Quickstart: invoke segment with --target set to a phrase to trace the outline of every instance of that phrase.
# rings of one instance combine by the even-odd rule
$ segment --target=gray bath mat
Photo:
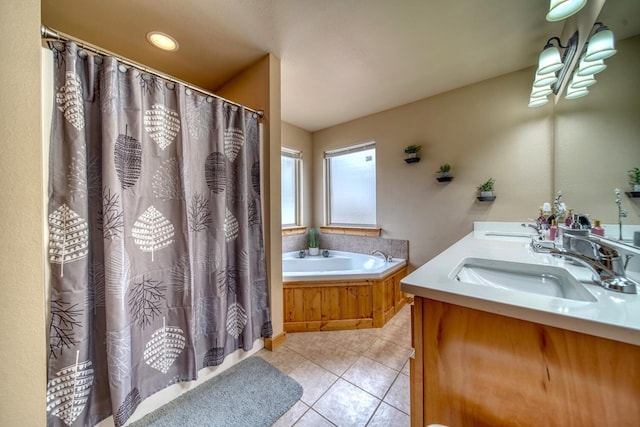
[[[303,392],[302,386],[260,357],[251,357],[242,361],[203,384],[189,391],[133,424],[130,427],[176,427],[180,426],[241,427],[270,426],[299,400]]]

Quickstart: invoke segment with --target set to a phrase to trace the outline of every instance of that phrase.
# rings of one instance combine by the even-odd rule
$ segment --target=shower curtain
[[[116,426],[124,424],[143,399],[173,383],[196,379],[199,368],[220,365],[226,356],[240,348],[249,350],[257,338],[271,336],[271,328],[261,214],[258,115],[218,98],[203,96],[183,86],[119,63],[116,58],[89,54],[72,42],[52,44],[54,63],[54,109],[51,133],[49,191],[49,259],[51,270],[49,357],[46,415],[50,426],[88,426],[113,414]]]

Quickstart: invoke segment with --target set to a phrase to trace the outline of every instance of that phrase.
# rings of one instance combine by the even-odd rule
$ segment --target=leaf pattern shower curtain
[[[173,383],[196,379],[198,369],[221,364],[225,356],[240,348],[249,350],[257,338],[271,336],[271,329],[261,215],[258,116],[251,112],[121,64],[115,58],[89,55],[71,42],[64,44],[57,42],[53,45],[55,94],[50,153],[49,215],[51,291],[47,412],[49,426],[87,426],[113,415],[116,425],[123,425],[144,398]]]

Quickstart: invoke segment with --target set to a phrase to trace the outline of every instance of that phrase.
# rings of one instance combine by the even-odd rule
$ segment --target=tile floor
[[[288,333],[286,342],[273,352],[263,349],[257,354],[296,380],[303,386],[304,392],[300,400],[273,425],[277,427],[332,426],[409,426],[409,365],[408,360],[412,353],[410,338],[410,306],[405,306],[384,328],[300,333]]]

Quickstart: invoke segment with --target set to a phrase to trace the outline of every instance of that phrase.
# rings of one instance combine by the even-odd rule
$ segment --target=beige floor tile
[[[275,351],[271,351],[264,349],[257,353],[257,356],[261,357],[283,372],[288,374],[305,361],[306,359],[286,346],[279,346]]]
[[[360,354],[368,350],[376,339],[377,333],[373,333],[368,329],[359,329],[355,330],[337,331],[333,332],[335,341],[338,345]]]
[[[286,343],[273,352],[262,350],[258,354],[300,383],[304,390],[302,398],[273,425],[277,427],[305,426],[355,426],[362,425],[400,427],[409,425],[409,372],[408,359],[412,353],[410,346],[410,307],[406,306],[382,328],[376,328],[340,331],[327,331],[303,333],[288,333]]]
[[[295,424],[295,427],[331,427],[336,426],[324,418],[312,409],[308,410],[302,418]]]
[[[410,376],[410,364],[408,359],[407,361],[402,369],[401,373],[405,375]]]
[[[382,399],[390,388],[398,374],[398,372],[388,367],[366,357],[361,357],[343,374],[342,378],[370,393],[376,397]]]
[[[337,376],[314,363],[310,361],[305,361],[290,373],[289,376],[296,380],[303,388],[303,393],[301,400],[305,403],[311,406],[325,393],[338,378]]]
[[[272,427],[290,427],[294,425],[309,409],[307,405],[301,401],[298,401],[284,414],[274,423]]]
[[[410,392],[409,377],[401,373],[396,379],[386,396],[384,398],[384,402],[407,414],[410,414]]]
[[[410,348],[399,346],[395,343],[384,339],[378,338],[372,345],[363,355],[381,363],[398,371],[400,371],[412,353]]]
[[[377,398],[342,379],[340,379],[313,405],[313,409],[333,423],[339,426],[365,426],[375,411],[380,402]]]
[[[382,402],[369,423],[366,427],[410,427],[410,416],[383,402]]]
[[[309,358],[316,353],[327,347],[333,347],[336,345],[333,338],[325,332],[311,332],[309,333],[304,333],[288,334],[285,346],[294,351],[307,358]],[[288,338],[292,335],[291,339]]]
[[[395,343],[396,344],[407,348],[411,347],[411,331],[409,327],[405,327],[401,325],[391,325],[384,328],[379,337]]]
[[[337,345],[333,344],[318,348],[309,357],[310,360],[322,367],[328,370],[336,375],[341,376],[358,358],[358,354],[352,351]]]
[[[410,324],[411,318],[411,305],[405,305],[394,317],[392,320],[397,323],[403,323],[407,326],[411,325]]]

